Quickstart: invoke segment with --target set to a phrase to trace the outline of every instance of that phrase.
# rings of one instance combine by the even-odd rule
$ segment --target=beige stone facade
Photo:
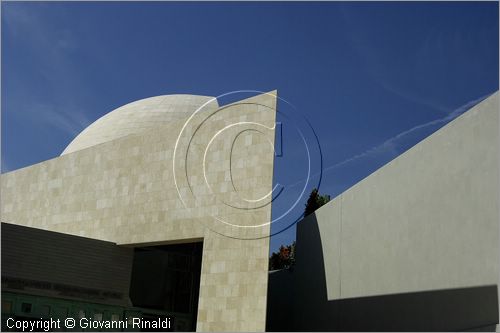
[[[269,241],[274,150],[274,128],[276,112],[276,92],[256,96],[227,106],[219,107],[214,99],[204,97],[178,96],[174,99],[164,96],[143,100],[122,108],[118,113],[112,112],[92,125],[73,141],[62,156],[1,175],[1,221],[6,222],[114,242],[120,245],[132,246],[204,240],[197,324],[197,331],[264,331],[265,327]],[[206,107],[194,113],[195,109],[205,103]],[[177,103],[177,109],[169,104],[169,100]],[[133,113],[133,120],[127,119]]]

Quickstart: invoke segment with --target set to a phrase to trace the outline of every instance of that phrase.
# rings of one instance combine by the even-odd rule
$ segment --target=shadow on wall
[[[294,331],[295,329],[293,319],[294,321],[294,310],[293,306],[294,294],[294,279],[293,268],[289,269],[283,269],[269,272],[268,289],[268,295],[267,300],[268,304],[267,309],[266,331]]]
[[[312,214],[297,225],[297,235],[296,265],[294,269],[270,272],[268,292],[267,331],[460,331],[464,330],[495,331],[495,326],[498,322],[497,285],[395,294],[335,300],[328,300],[320,234],[316,217]]]

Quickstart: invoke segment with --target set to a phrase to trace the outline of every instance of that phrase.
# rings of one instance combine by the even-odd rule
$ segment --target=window
[[[84,310],[82,309],[80,310],[79,310],[78,314],[78,318],[80,319],[85,318],[85,314],[86,314]]]
[[[101,313],[95,313],[93,317],[94,321],[102,321],[103,318],[103,314]]]
[[[120,320],[120,316],[117,314],[112,314],[111,317],[111,321],[118,321]]]

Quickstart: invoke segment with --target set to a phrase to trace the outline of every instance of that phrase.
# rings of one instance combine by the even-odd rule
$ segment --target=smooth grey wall
[[[266,323],[266,331],[294,331],[294,311],[293,304],[295,296],[294,293],[294,274],[293,270],[284,269],[284,270],[273,271],[269,272],[268,289]]]
[[[458,331],[469,330],[494,331],[498,318],[498,302],[496,285],[403,293],[386,295],[327,300],[323,250],[316,215],[312,214],[297,226],[298,242],[296,256],[297,264],[294,270],[284,270],[270,274],[269,285],[267,331]]]
[[[498,92],[488,98],[342,194],[316,212],[324,257],[328,299],[337,299],[439,289],[494,285],[498,284],[499,248],[499,187],[499,120]],[[299,234],[298,247],[302,240]]]
[[[497,92],[334,199],[298,224],[297,233],[297,263],[294,273],[294,314],[295,330],[375,330],[444,330],[470,329],[498,324],[499,238],[499,97]],[[394,320],[396,315],[403,320]]]

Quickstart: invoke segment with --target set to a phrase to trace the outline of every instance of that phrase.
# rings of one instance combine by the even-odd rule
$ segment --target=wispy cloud
[[[29,45],[37,54],[42,63],[50,70],[57,70],[62,65],[68,65],[67,54],[79,49],[72,31],[66,28],[57,27],[45,20],[40,19],[36,9],[44,8],[47,4],[39,3],[32,6],[10,6],[5,9],[3,15],[7,29],[6,33],[11,34],[14,39],[22,38],[24,45]]]
[[[42,104],[34,104],[22,113],[26,116],[37,114],[36,121],[40,124],[45,124],[48,126],[61,131],[70,135],[75,136],[81,132],[84,128],[88,126],[91,122],[86,116],[84,112],[76,111],[71,112],[67,110],[62,110],[58,107],[52,105]]]
[[[73,138],[80,133],[93,121],[86,116],[86,113],[74,106],[69,106],[56,103],[52,104],[50,103],[23,101],[18,101],[15,106],[15,111],[11,115],[18,125],[28,128],[35,128],[43,130],[39,135],[48,131],[56,131],[65,135],[70,138]],[[5,144],[13,144],[10,142],[5,142]],[[2,170],[5,168],[2,165]],[[14,162],[16,157],[14,155]]]
[[[324,168],[324,172],[326,172],[343,166],[359,159],[370,156],[375,155],[396,149],[401,141],[415,134],[419,131],[433,126],[449,122],[457,117],[475,105],[489,96],[490,94],[486,95],[471,101],[461,106],[444,117],[440,118],[415,126],[396,135],[386,140],[382,143],[367,150],[359,154],[353,156],[343,161]]]
[[[26,95],[26,91],[9,91],[9,98],[7,106],[3,111],[9,113],[23,122],[30,122],[37,126],[46,126],[72,136],[76,135],[90,123],[86,112],[78,106],[81,99],[81,92],[85,90],[79,79],[81,74],[74,62],[74,53],[79,48],[74,32],[66,27],[58,26],[52,22],[42,17],[40,13],[48,5],[40,3],[27,6],[15,5],[7,6],[2,14],[5,19],[6,33],[12,41],[23,41],[19,47],[26,47],[31,55],[36,55],[36,69],[44,79],[46,86],[40,89],[38,94],[30,95],[29,99],[21,98]],[[64,15],[64,12],[56,12],[60,15]]]
[[[417,125],[396,135],[373,147],[365,151],[350,157],[340,162],[328,166],[323,169],[323,174],[345,166],[362,159],[369,158],[374,158],[382,154],[389,152],[399,152],[398,148],[403,140],[413,137],[421,130],[431,128],[434,126],[446,123],[456,118],[492,94],[488,94],[470,101],[451,112],[445,116],[422,124]],[[286,186],[286,188],[294,187],[304,183],[305,179]],[[320,176],[317,174],[312,177]]]

